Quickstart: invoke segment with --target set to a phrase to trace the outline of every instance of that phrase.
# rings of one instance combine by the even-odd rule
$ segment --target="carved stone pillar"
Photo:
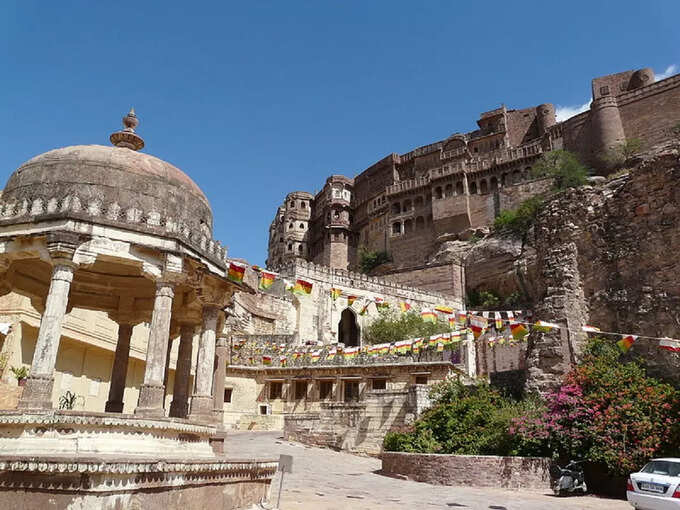
[[[228,340],[223,337],[217,340],[216,345],[216,361],[213,385],[214,403],[214,411],[216,422],[221,426],[223,422],[224,400],[225,381],[228,353],[229,355]]]
[[[133,329],[133,324],[120,323],[118,329],[118,338],[112,371],[110,387],[108,399],[105,405],[105,412],[123,413],[123,399],[129,360],[130,343]]]
[[[52,273],[49,290],[47,296],[31,367],[18,407],[24,409],[52,409],[52,392],[54,380],[54,372],[60,339],[63,320],[66,312],[70,288],[76,266],[69,260],[65,259],[60,259],[55,262]]]
[[[199,345],[196,375],[195,391],[192,397],[190,418],[205,421],[212,421],[213,411],[212,385],[215,355],[216,328],[219,311],[218,307],[213,305],[206,305],[203,309],[203,325]]]
[[[171,417],[186,418],[188,413],[188,408],[189,386],[191,375],[191,366],[194,332],[196,328],[192,325],[185,324],[181,326],[180,336],[180,340],[173,390],[173,399],[170,406],[169,414]]]
[[[164,396],[164,377],[169,337],[172,306],[174,295],[173,284],[168,282],[158,282],[157,286],[147,348],[146,364],[144,382],[140,389],[138,405],[135,414],[150,416],[164,416],[163,402]]]

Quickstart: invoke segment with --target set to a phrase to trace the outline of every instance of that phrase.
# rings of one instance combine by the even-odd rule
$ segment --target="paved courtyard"
[[[281,454],[293,455],[293,473],[285,475],[280,510],[350,510],[448,509],[534,510],[555,509],[584,510],[632,510],[625,501],[598,498],[589,496],[583,497],[560,498],[538,491],[525,491],[452,487],[446,487],[395,479],[377,474],[381,464],[379,459],[361,457],[320,448],[314,448],[282,440],[279,432],[246,432],[229,434],[226,448],[236,456],[277,457]],[[273,484],[272,494],[275,503],[279,480],[278,475]]]

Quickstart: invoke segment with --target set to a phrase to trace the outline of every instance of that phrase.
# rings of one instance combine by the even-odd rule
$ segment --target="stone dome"
[[[4,204],[28,204],[29,208],[40,208],[40,213],[61,217],[81,216],[80,211],[89,216],[92,222],[97,222],[97,216],[107,223],[124,223],[133,229],[173,231],[179,232],[185,230],[212,238],[212,212],[207,198],[193,180],[175,166],[155,157],[124,147],[92,145],[80,145],[56,149],[37,156],[20,166],[10,177],[2,194]],[[5,217],[13,215],[5,213]]]

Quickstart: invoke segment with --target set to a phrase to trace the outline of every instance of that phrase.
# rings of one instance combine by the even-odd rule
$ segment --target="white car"
[[[650,460],[639,472],[630,474],[627,484],[627,501],[638,510],[680,510],[680,458],[661,458]]]

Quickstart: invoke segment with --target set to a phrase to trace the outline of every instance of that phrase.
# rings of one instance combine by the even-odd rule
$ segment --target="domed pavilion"
[[[64,489],[80,491],[77,475],[92,468],[106,478],[102,463],[125,459],[132,479],[150,463],[172,459],[181,474],[183,462],[203,461],[216,478],[238,483],[239,476],[268,483],[273,465],[241,463],[241,475],[236,476],[223,461],[221,468],[214,466],[213,440],[218,430],[213,411],[220,381],[224,385],[224,360],[216,367],[216,340],[224,320],[224,308],[236,290],[254,292],[249,285],[229,281],[226,248],[213,238],[213,214],[206,196],[191,178],[170,163],[141,152],[145,141],[134,131],[139,122],[133,110],[123,118],[124,129],[111,135],[112,146],[88,145],[67,147],[46,152],[27,161],[12,174],[0,197],[0,296],[12,292],[27,296],[42,316],[29,375],[16,411],[0,411],[0,479],[12,474],[5,461],[8,455],[18,462],[42,458],[46,474],[52,469],[69,471],[67,460],[92,455],[79,467]],[[109,396],[102,413],[52,410],[54,375],[64,317],[73,308],[103,311],[119,325]],[[150,324],[144,377],[135,414],[122,414],[132,326],[143,322]],[[167,413],[164,407],[169,338],[179,333],[180,341],[172,403]],[[200,329],[194,391],[188,404],[192,344],[196,327]],[[172,476],[159,466],[152,487],[170,487]]]

